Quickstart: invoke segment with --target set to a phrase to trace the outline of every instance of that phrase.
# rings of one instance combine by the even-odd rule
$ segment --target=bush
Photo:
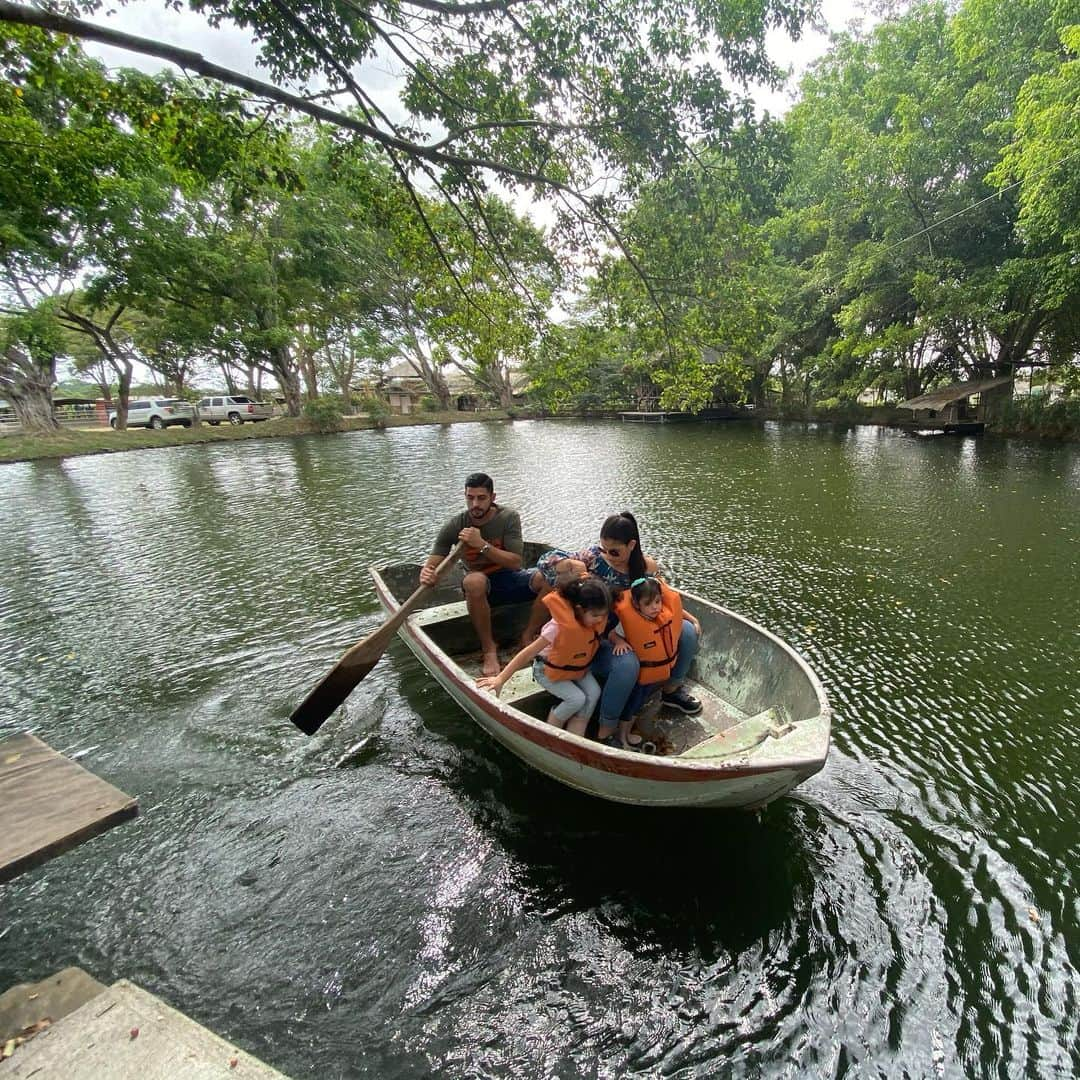
[[[440,406],[436,397],[430,394],[424,394],[419,401],[419,409],[423,412],[432,413],[440,411]]]
[[[307,401],[303,408],[303,416],[312,423],[318,431],[323,432],[340,430],[343,414],[340,398],[326,396]]]
[[[1063,438],[1080,438],[1080,400],[1062,399],[1049,403],[1042,394],[1028,397],[1012,398],[1005,406],[1000,415],[991,426],[1004,432],[1023,433],[1033,433],[1044,436]]]
[[[359,410],[370,417],[377,428],[385,426],[385,420],[389,413],[389,410],[386,403],[382,398],[372,394],[368,394],[360,397],[357,402]]]

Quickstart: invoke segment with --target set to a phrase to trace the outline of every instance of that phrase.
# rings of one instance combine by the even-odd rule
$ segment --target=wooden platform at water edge
[[[0,740],[0,882],[6,881],[138,814],[138,805],[136,800],[51,748],[32,734],[19,733]]]
[[[0,1079],[5,1080],[70,1080],[86,1076],[99,1080],[210,1080],[215,1077],[263,1080],[285,1080],[284,1075],[205,1028],[131,982],[122,979],[107,988],[78,968],[69,968],[37,984],[21,984],[0,995]]]

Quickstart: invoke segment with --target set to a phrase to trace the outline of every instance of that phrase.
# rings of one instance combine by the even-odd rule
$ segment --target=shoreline
[[[560,420],[567,419],[613,420],[619,413],[573,414],[550,416],[525,410],[494,409],[475,413],[451,412],[392,414],[378,420],[365,416],[346,417],[330,428],[322,428],[307,418],[278,417],[264,422],[245,424],[238,427],[201,425],[193,428],[174,427],[159,431],[139,428],[121,432],[101,427],[64,429],[50,436],[30,436],[19,434],[0,436],[0,466],[37,460],[62,460],[68,458],[266,438],[286,438],[413,426],[501,422],[530,419]],[[856,418],[836,416],[785,417],[763,414],[736,418],[758,424],[768,421],[798,423],[821,423],[857,426],[894,427],[889,422],[878,418]],[[991,430],[984,433],[991,437],[1064,444],[1078,441],[1077,435],[1043,433],[1036,430]]]
[[[49,436],[14,434],[0,437],[0,465],[37,460],[61,460],[66,458],[185,446],[223,443],[240,440],[326,435],[357,431],[421,425],[507,421],[513,417],[505,410],[491,410],[477,413],[417,413],[406,415],[390,415],[378,421],[366,416],[348,416],[328,430],[305,418],[278,417],[265,421],[237,426],[202,424],[193,428],[172,427],[159,431],[141,428],[121,432],[101,427],[64,429]]]

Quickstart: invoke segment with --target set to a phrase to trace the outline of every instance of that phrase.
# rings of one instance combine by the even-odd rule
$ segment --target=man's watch
[[[483,546],[478,550],[478,555],[482,556],[490,549],[491,543],[485,542]]]

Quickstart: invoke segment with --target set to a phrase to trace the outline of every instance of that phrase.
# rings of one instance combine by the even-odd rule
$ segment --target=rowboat
[[[521,760],[561,783],[606,800],[645,806],[759,808],[786,794],[822,768],[829,750],[831,712],[822,684],[803,658],[785,642],[751,621],[703,598],[683,593],[684,607],[702,623],[701,647],[685,685],[703,703],[702,713],[692,717],[660,707],[658,700],[638,718],[637,727],[655,753],[619,749],[556,728],[544,721],[554,699],[534,682],[529,668],[513,675],[498,697],[476,686],[481,660],[480,646],[459,588],[464,570],[458,564],[400,625],[398,633],[423,665],[478,725]],[[371,569],[379,600],[391,616],[417,588],[419,565],[396,562]],[[493,631],[503,663],[516,652],[531,608],[527,603],[492,608]],[[524,565],[532,565],[548,546],[527,544]]]

